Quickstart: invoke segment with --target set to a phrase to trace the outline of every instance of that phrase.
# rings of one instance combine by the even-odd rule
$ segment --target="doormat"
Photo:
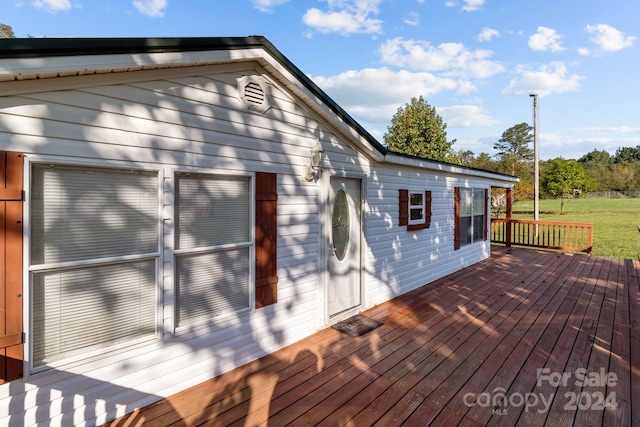
[[[383,323],[361,315],[355,315],[347,319],[339,322],[332,326],[332,328],[351,336],[356,337],[360,337],[384,324]]]

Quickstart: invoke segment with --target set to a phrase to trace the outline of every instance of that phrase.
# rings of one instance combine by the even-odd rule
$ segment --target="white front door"
[[[330,228],[328,266],[328,286],[327,297],[329,318],[333,318],[361,304],[361,256],[360,252],[361,226],[361,204],[360,187],[361,183],[360,179],[338,178],[332,177],[331,182],[331,189],[329,198],[328,221]]]

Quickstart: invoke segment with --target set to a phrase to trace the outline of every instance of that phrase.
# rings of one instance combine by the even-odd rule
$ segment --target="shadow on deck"
[[[618,426],[640,425],[640,265],[638,261],[495,247],[490,258],[362,313],[385,324],[362,337],[354,338],[330,328],[268,356],[111,422],[111,426],[154,425],[234,425],[241,426],[328,425],[367,426],[371,425],[560,426]]]

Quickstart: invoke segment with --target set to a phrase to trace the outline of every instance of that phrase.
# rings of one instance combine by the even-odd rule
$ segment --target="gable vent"
[[[246,76],[238,79],[238,96],[241,101],[248,110],[261,113],[266,112],[270,107],[270,96],[269,87],[261,76]]]
[[[265,96],[264,92],[260,86],[255,82],[249,82],[244,89],[244,97],[248,103],[253,105],[260,106],[265,102]]]

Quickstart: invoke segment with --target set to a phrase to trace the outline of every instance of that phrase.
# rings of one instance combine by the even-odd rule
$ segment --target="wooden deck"
[[[264,358],[111,422],[113,426],[151,425],[164,426],[226,425],[245,426],[263,425],[388,426],[484,426],[640,426],[640,263],[636,261],[495,247],[491,258],[362,313],[385,324],[361,338],[349,337],[330,328]]]

